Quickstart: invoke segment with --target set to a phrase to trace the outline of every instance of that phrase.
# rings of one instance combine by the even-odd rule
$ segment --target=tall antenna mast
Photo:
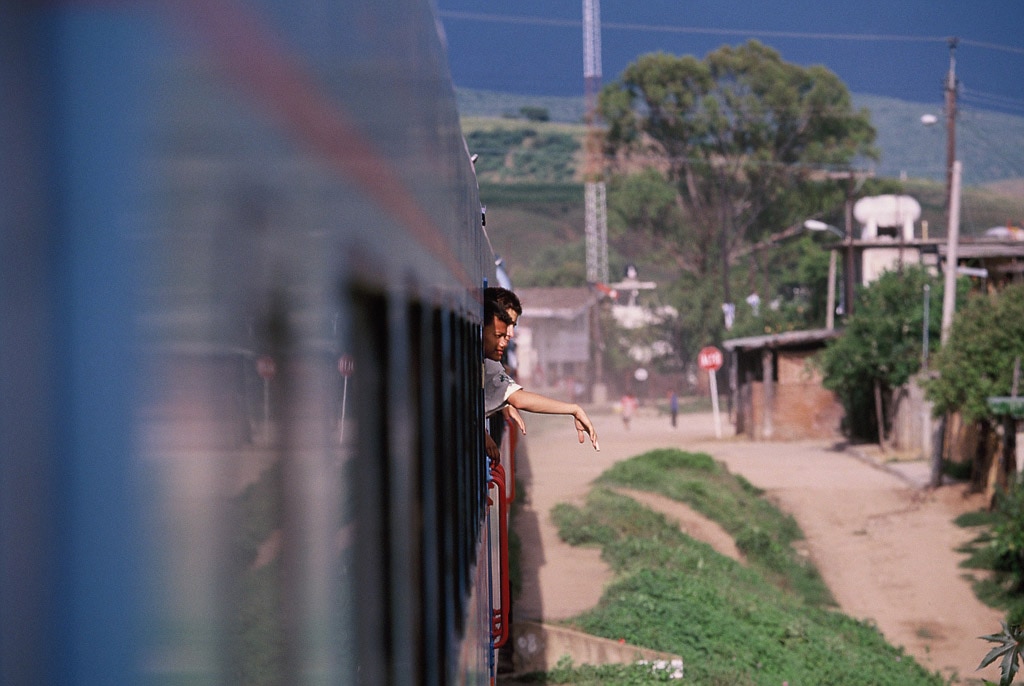
[[[600,5],[599,0],[583,0],[583,47],[586,118],[587,130],[586,140],[585,185],[585,224],[587,271],[587,282],[592,283],[608,283],[606,191],[603,176],[601,141],[597,112],[597,96],[601,86],[602,74],[601,60]]]

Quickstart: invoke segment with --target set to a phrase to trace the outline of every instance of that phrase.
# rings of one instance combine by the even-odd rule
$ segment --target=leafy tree
[[[881,414],[885,425],[890,419],[892,391],[902,386],[921,369],[924,317],[924,287],[929,286],[928,330],[929,350],[938,347],[941,324],[942,285],[922,267],[915,266],[885,273],[857,294],[857,308],[847,319],[844,334],[825,348],[820,359],[824,374],[824,385],[837,393],[846,410],[848,429],[854,436],[869,437],[885,435],[885,426],[879,427],[876,417]],[[883,402],[882,408],[875,407],[876,389]]]
[[[798,218],[779,214],[795,207],[806,213],[806,203],[785,201],[821,192],[812,189],[816,171],[828,166],[848,167],[856,155],[875,155],[871,147],[875,134],[866,112],[853,112],[847,88],[833,73],[820,66],[806,68],[784,62],[777,52],[753,40],[739,47],[723,46],[701,60],[658,53],[644,55],[626,68],[619,81],[605,87],[600,98],[600,111],[607,125],[606,145],[617,170],[635,167],[636,162],[662,170],[676,194],[676,202],[686,213],[686,222],[672,221],[657,227],[667,233],[666,248],[673,249],[682,269],[700,276],[720,276],[722,302],[731,302],[730,263],[742,245]],[[821,203],[823,209],[835,203]]]
[[[927,385],[927,397],[933,402],[935,413],[960,412],[966,422],[985,420],[990,415],[986,402],[988,397],[1010,395],[1015,359],[1024,357],[1024,284],[1014,284],[1004,289],[996,296],[973,294],[962,308],[958,309],[947,343],[935,358],[935,367],[940,375]]]
[[[959,412],[966,423],[976,423],[979,431],[978,450],[972,461],[972,479],[976,485],[983,486],[994,456],[986,447],[994,436],[993,416],[987,405],[988,397],[1010,395],[1015,362],[1024,356],[1024,284],[1014,284],[995,294],[973,293],[957,312],[949,338],[935,360],[939,376],[928,383],[926,393],[936,414]],[[1008,461],[997,475],[998,483],[1004,484],[1009,474],[1007,470],[1013,463]]]

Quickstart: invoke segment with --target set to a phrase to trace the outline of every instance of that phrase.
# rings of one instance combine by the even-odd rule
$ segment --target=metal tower
[[[606,195],[603,172],[600,131],[597,125],[597,113],[596,100],[601,84],[602,76],[600,26],[600,0],[583,0],[583,50],[587,133],[586,137],[585,188],[585,223],[587,278],[588,283],[608,283]]]

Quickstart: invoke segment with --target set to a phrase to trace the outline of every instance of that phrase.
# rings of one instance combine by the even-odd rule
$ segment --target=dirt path
[[[998,668],[974,671],[990,645],[976,637],[997,631],[1002,614],[977,602],[958,565],[964,556],[954,550],[973,535],[951,522],[960,513],[980,507],[981,501],[954,484],[929,492],[823,441],[792,443],[752,443],[731,438],[716,439],[711,414],[681,416],[677,428],[671,428],[667,418],[640,413],[627,432],[616,415],[595,416],[602,450],[576,445],[573,431],[565,418],[526,418],[531,432],[517,465],[523,508],[513,525],[523,542],[523,592],[515,607],[517,618],[549,620],[567,619],[595,605],[611,576],[596,550],[572,548],[559,540],[548,513],[557,502],[582,503],[593,479],[614,463],[653,448],[669,446],[709,453],[762,489],[797,520],[806,535],[808,548],[844,613],[875,623],[892,644],[903,647],[930,670],[938,670],[966,685],[982,678],[998,682]],[[685,508],[677,508],[667,513],[692,535],[718,536],[713,527]],[[725,422],[722,432],[732,434]],[[645,503],[657,508],[656,499]]]

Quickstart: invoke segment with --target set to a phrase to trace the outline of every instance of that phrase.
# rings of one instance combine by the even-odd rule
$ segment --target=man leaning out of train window
[[[515,295],[506,289],[488,288],[485,297],[483,340],[484,364],[485,414],[489,416],[508,407],[512,408],[512,418],[525,435],[525,426],[517,410],[546,414],[572,415],[580,444],[589,436],[595,450],[599,450],[598,438],[593,424],[586,413],[578,404],[565,402],[525,390],[509,376],[500,362],[514,334],[514,326],[522,309],[508,304],[513,302],[518,306],[518,299],[512,300],[507,297]],[[486,436],[488,457],[497,458],[497,447],[491,438]]]

